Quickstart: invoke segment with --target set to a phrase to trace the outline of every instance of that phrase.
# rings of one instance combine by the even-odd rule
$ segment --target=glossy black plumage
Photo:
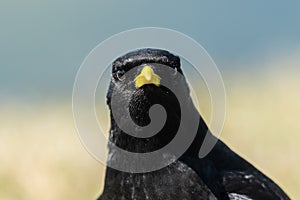
[[[203,159],[198,158],[198,153],[204,138],[207,133],[212,137],[203,119],[198,114],[199,120],[199,125],[196,137],[191,145],[181,157],[172,164],[162,169],[156,171],[145,173],[126,173],[108,167],[106,173],[104,190],[102,195],[98,198],[104,200],[111,199],[216,199],[289,199],[287,195],[272,181],[246,161],[228,148],[223,142],[219,141],[210,153]],[[112,91],[117,89],[120,94],[124,93],[124,98],[131,98],[129,109],[133,121],[140,126],[144,126],[150,123],[150,119],[148,115],[149,108],[154,104],[159,104],[163,105],[167,113],[167,120],[165,125],[159,133],[150,138],[138,138],[128,135],[121,130],[116,123],[111,114],[111,126],[109,148],[110,154],[108,159],[117,158],[119,156],[113,154],[115,145],[132,152],[150,152],[158,149],[169,143],[175,135],[177,131],[181,116],[179,104],[173,93],[163,86],[159,87],[152,85],[146,85],[133,91],[123,91],[122,81],[118,80],[117,74],[118,70],[123,70],[127,71],[139,65],[151,63],[163,64],[176,69],[179,73],[183,73],[180,67],[180,58],[166,51],[155,49],[142,49],[127,54],[117,59],[112,66],[112,78],[107,96],[107,102],[110,108]],[[186,96],[186,101],[184,109],[188,109],[192,112],[197,112],[189,95],[189,90],[185,80],[173,84],[181,88]],[[186,134],[190,134],[187,129]],[[122,98],[119,103],[122,104]]]

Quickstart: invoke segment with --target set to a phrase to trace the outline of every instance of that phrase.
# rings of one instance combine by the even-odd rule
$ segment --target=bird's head
[[[120,107],[127,106],[132,120],[135,124],[142,127],[148,125],[151,121],[149,114],[150,107],[155,104],[159,104],[164,107],[167,114],[166,122],[162,130],[156,135],[152,137],[153,140],[157,139],[163,135],[166,139],[168,135],[165,133],[171,134],[178,129],[180,121],[180,106],[175,94],[168,88],[164,86],[167,83],[172,85],[172,87],[179,88],[190,102],[189,90],[180,65],[180,58],[164,50],[156,49],[141,49],[129,53],[116,59],[112,65],[112,76],[111,81],[107,95],[107,103],[111,110],[111,102],[113,94],[117,94],[118,98],[115,100]],[[140,138],[136,140],[151,141],[151,139]],[[124,113],[116,111],[116,113],[120,115]],[[179,79],[178,72],[182,75]],[[129,101],[129,105],[125,103]],[[133,136],[125,136],[129,138]]]

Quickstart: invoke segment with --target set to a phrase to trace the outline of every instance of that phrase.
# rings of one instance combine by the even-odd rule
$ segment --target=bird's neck
[[[160,132],[150,138],[138,138],[127,134],[119,128],[116,122],[111,115],[111,121],[110,140],[108,146],[111,153],[117,145],[120,148],[131,152],[142,153],[150,152],[158,150],[166,145],[176,136],[181,120],[180,113],[177,109],[165,107],[168,115],[165,125]],[[195,115],[198,119],[198,127],[196,135],[193,141],[189,147],[183,155],[194,156],[198,155],[201,146],[206,134],[208,130],[207,126],[202,118],[198,113],[191,100],[187,103],[184,109],[188,109],[190,113],[195,113]],[[191,133],[187,127],[185,133],[188,138]]]

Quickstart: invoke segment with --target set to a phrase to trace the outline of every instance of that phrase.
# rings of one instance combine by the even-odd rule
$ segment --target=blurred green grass
[[[93,159],[81,144],[76,132],[72,116],[71,103],[66,101],[51,103],[4,103],[0,105],[1,109],[0,118],[1,123],[0,130],[0,199],[12,200],[63,199],[95,199],[101,190],[104,170],[104,166]],[[288,71],[279,69],[270,71],[265,70],[260,77],[253,77],[240,73],[233,73],[225,77],[225,84],[227,91],[227,117],[221,137],[227,144],[273,179],[294,199],[300,199],[300,173],[298,169],[300,164],[299,156],[300,130],[299,120],[300,116],[300,81],[298,71]],[[200,103],[200,109],[205,119],[209,119],[209,107],[205,100]]]

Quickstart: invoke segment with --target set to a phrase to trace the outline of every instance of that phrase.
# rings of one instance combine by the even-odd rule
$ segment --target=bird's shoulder
[[[235,199],[238,195],[242,195],[240,199],[246,198],[253,199],[289,199],[289,197],[282,191],[280,187],[264,174],[247,161],[241,157],[233,151],[225,144],[221,141],[219,141],[213,150],[210,158],[218,171],[225,189],[229,195],[230,199]]]

